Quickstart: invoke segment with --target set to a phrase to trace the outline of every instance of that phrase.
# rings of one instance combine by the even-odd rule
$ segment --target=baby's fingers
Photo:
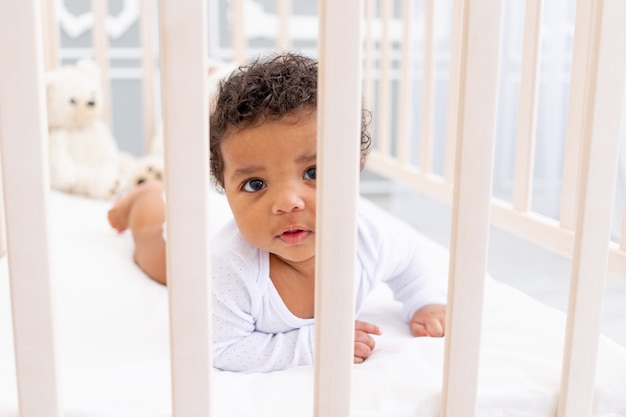
[[[433,318],[426,321],[426,329],[430,336],[435,337],[440,337],[444,336],[444,329],[442,324],[441,321],[435,318]]]
[[[368,358],[374,349],[375,343],[374,338],[370,335],[378,335],[382,334],[381,329],[376,325],[358,320],[355,320],[354,356],[354,363],[361,363]]]
[[[410,328],[412,335],[418,337],[429,336],[429,335],[424,325],[420,323],[413,321],[410,324]]]
[[[441,337],[444,335],[444,330],[443,325],[439,319],[435,318],[428,318],[421,323],[413,320],[410,324],[410,328],[413,335],[418,337],[422,336]]]
[[[374,338],[367,333],[360,331],[355,331],[355,353],[357,349],[357,346],[361,347],[361,346],[365,347],[365,346],[369,349],[370,353],[374,348],[375,347],[375,343]],[[363,353],[367,353],[369,352],[365,352]]]
[[[369,357],[373,350],[373,347],[368,344],[364,343],[355,343],[355,347],[354,352],[355,363],[360,363],[364,361],[365,359]]]
[[[382,333],[381,329],[377,326],[373,324],[366,322],[358,320],[355,320],[355,331],[361,331],[370,334],[381,335]]]
[[[372,336],[362,331],[355,331],[354,358],[354,363],[360,363],[370,356],[375,346],[375,342]]]
[[[413,315],[410,322],[410,327],[411,331],[414,336],[421,336],[442,337],[445,333],[445,313],[446,309],[445,305],[438,305],[434,304],[425,306],[416,311]]]

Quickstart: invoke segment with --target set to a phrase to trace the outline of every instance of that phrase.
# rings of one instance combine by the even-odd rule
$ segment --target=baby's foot
[[[155,192],[159,199],[162,197],[162,186],[160,182],[156,181],[147,181],[131,189],[127,194],[120,197],[114,204],[107,214],[108,220],[112,228],[121,233],[129,227],[131,216],[136,216],[133,211],[136,203],[139,202],[137,207],[145,206],[145,195],[151,195]]]
[[[144,192],[144,187],[134,187],[127,194],[120,197],[109,211],[107,216],[110,224],[114,229],[121,233],[128,228],[129,218],[130,211],[138,196]]]
[[[107,216],[109,222],[112,228],[121,233],[128,228],[128,220],[131,206],[134,200],[132,196],[132,192],[119,198],[114,204],[112,208],[108,211]]]

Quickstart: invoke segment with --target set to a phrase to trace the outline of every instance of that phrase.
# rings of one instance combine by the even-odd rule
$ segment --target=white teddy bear
[[[102,94],[100,72],[96,64],[89,60],[80,60],[73,66],[65,66],[46,73],[50,163],[50,179],[52,188],[63,191],[95,198],[108,199],[118,194],[120,186],[120,159],[118,147],[109,127],[100,119],[102,111]]]

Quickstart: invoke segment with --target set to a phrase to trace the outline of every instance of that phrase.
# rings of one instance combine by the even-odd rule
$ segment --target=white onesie
[[[222,370],[248,372],[264,372],[313,363],[313,351],[314,319],[302,319],[292,314],[281,299],[269,276],[269,253],[254,247],[243,238],[234,221],[230,221],[214,239],[212,260],[213,294],[212,302],[213,326],[213,359],[215,367]],[[361,199],[358,206],[358,229],[356,269],[356,308],[358,312],[364,299],[377,284],[384,282],[392,289],[395,298],[403,304],[403,318],[407,323],[415,311],[425,305],[446,303],[446,293],[439,280],[432,275],[418,245],[419,241],[412,228],[371,203]]]

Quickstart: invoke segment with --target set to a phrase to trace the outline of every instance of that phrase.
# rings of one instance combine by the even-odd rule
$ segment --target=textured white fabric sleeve
[[[447,298],[444,279],[434,275],[434,271],[420,246],[420,240],[419,236],[413,227],[393,216],[381,208],[376,207],[373,203],[361,199],[359,214],[359,259],[363,265],[365,274],[374,281],[373,286],[378,282],[384,282],[393,290],[394,298],[403,304],[402,317],[407,323],[415,311],[424,306],[434,304],[446,304]]]
[[[213,289],[212,293],[213,359],[214,367],[227,371],[250,372],[262,372],[273,371],[300,365],[308,365],[313,363],[313,325],[291,328],[285,331],[260,331],[257,322],[260,316],[267,313],[267,297],[263,283],[263,277],[259,277],[259,260],[247,255],[251,252],[261,253],[250,248],[246,251],[218,250],[212,261]],[[284,327],[278,324],[277,328]]]

